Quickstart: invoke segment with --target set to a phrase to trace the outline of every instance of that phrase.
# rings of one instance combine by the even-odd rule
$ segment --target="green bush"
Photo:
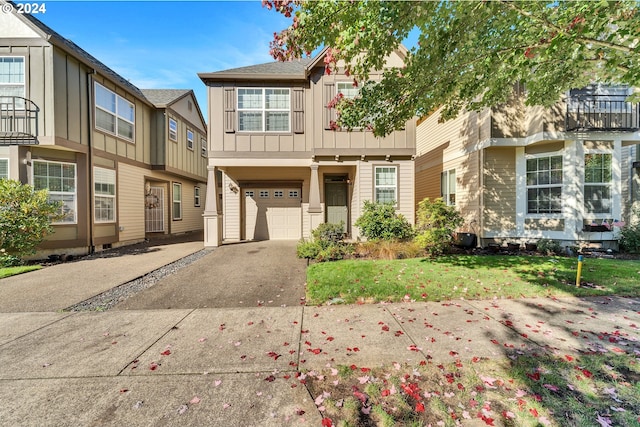
[[[431,200],[427,197],[418,204],[418,209],[416,215],[416,235],[415,240],[420,246],[424,248],[429,255],[433,256],[442,254],[449,248],[453,239],[453,232],[464,223],[464,219],[454,206],[447,206],[441,198]]]
[[[362,235],[368,239],[394,240],[395,239],[400,240],[411,239],[414,235],[412,226],[402,214],[397,213],[393,202],[382,203],[376,203],[369,201],[365,201],[362,215],[356,220],[355,225],[359,228]]]
[[[302,258],[313,259],[317,261],[325,261],[340,260],[353,251],[352,247],[348,243],[344,242],[344,221],[339,224],[324,223],[319,225],[316,229],[312,231],[312,239],[308,241],[303,240],[299,242],[296,248],[297,257]]]
[[[8,266],[18,264],[23,257],[34,253],[37,246],[43,241],[46,236],[52,232],[51,221],[60,217],[60,204],[48,202],[48,194],[46,190],[35,191],[32,186],[13,180],[1,179],[0,184],[0,265]]]
[[[559,242],[555,240],[547,239],[540,239],[537,243],[537,250],[541,253],[547,255],[560,255],[563,253],[563,249]]]
[[[639,218],[632,222],[628,225],[622,228],[621,235],[619,243],[622,250],[628,253],[640,253],[640,208],[634,208],[633,213],[631,216],[633,218]]]

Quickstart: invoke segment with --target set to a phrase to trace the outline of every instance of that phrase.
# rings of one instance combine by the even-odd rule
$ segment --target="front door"
[[[349,223],[348,196],[348,184],[346,176],[334,176],[330,177],[325,177],[325,195],[326,217],[325,219],[327,223],[338,224],[343,223],[343,232],[348,231]]]
[[[145,232],[149,233],[164,232],[164,188],[162,187],[150,186],[145,195]]]

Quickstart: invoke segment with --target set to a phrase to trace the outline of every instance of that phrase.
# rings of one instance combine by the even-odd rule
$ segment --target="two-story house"
[[[511,242],[534,242],[542,238],[557,240],[564,245],[577,245],[593,243],[606,248],[615,247],[619,227],[630,220],[630,207],[640,200],[638,170],[640,135],[640,121],[638,105],[626,101],[630,88],[598,85],[571,91],[552,108],[526,107],[523,102],[526,90],[518,84],[509,103],[479,112],[463,112],[455,119],[440,123],[439,110],[419,121],[417,129],[416,199],[442,197],[449,204],[457,207],[466,219],[465,231],[477,233],[480,244]]]
[[[340,93],[348,97],[357,93],[352,77],[347,76],[343,69],[331,74],[325,73],[324,50],[313,58],[287,62],[274,62],[215,72],[198,74],[208,88],[209,154],[207,198],[205,213],[205,246],[216,246],[225,241],[308,238],[312,230],[324,222],[343,224],[345,233],[355,239],[359,232],[353,224],[360,215],[365,200],[395,203],[399,212],[413,222],[414,216],[414,184],[415,120],[408,122],[406,128],[379,139],[367,130],[343,131],[334,127],[335,112],[330,103]],[[405,51],[399,50],[388,57],[388,66],[402,66]],[[379,78],[380,74],[372,73],[371,79]]]
[[[50,199],[61,202],[63,218],[54,224],[54,231],[40,247],[39,256],[55,253],[80,254],[124,244],[138,242],[154,234],[171,234],[201,230],[206,190],[206,125],[192,91],[142,91],[75,44],[60,35],[30,15],[14,13],[0,13],[0,178],[15,179],[49,191]]]

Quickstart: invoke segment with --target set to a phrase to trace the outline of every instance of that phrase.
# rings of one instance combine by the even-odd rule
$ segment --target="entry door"
[[[325,194],[326,216],[326,223],[339,224],[343,221],[343,232],[346,232],[349,223],[348,218],[348,183],[346,182],[346,178],[327,178],[325,181]]]
[[[149,233],[158,232],[164,232],[164,188],[151,186],[148,193],[145,196],[145,232]]]

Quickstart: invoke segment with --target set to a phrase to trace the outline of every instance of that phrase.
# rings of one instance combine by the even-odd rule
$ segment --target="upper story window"
[[[191,150],[195,149],[194,148],[194,135],[193,131],[189,130],[187,130],[187,148]]]
[[[584,187],[584,199],[585,211],[588,213],[611,213],[612,205],[612,155],[609,153],[586,153],[584,159],[585,170]]]
[[[24,98],[26,93],[25,88],[25,57],[0,57],[0,103],[14,103],[14,98],[7,97],[17,97]],[[11,109],[24,109],[24,99],[15,99],[15,107],[10,106]]]
[[[49,201],[61,201],[61,210],[62,218],[56,223],[61,224],[76,223],[77,202],[76,177],[76,165],[72,163],[33,160],[33,185],[35,190],[40,190],[45,189],[49,191]]]
[[[201,138],[201,156],[203,157],[207,157],[207,142],[205,138]]]
[[[290,89],[286,88],[239,88],[237,99],[238,121],[238,129],[242,132],[290,132]]]
[[[456,206],[456,173],[454,168],[450,170],[444,171],[441,174],[441,196],[446,205],[451,206]]]
[[[527,209],[527,213],[534,214],[561,213],[562,209],[563,157],[559,155],[557,156],[548,156],[528,158],[526,162]]]
[[[177,122],[175,119],[169,118],[168,127],[169,125],[169,139],[173,141],[177,142],[178,128]]]
[[[352,83],[354,82],[336,82],[336,90],[337,94],[342,94],[343,98],[351,99],[355,98],[359,93],[359,88]]]
[[[135,113],[134,104],[101,85],[95,82],[95,126],[99,129],[131,141],[134,141]]]
[[[390,202],[397,203],[397,166],[376,166],[374,171],[375,179],[375,202],[380,203],[385,203]]]

